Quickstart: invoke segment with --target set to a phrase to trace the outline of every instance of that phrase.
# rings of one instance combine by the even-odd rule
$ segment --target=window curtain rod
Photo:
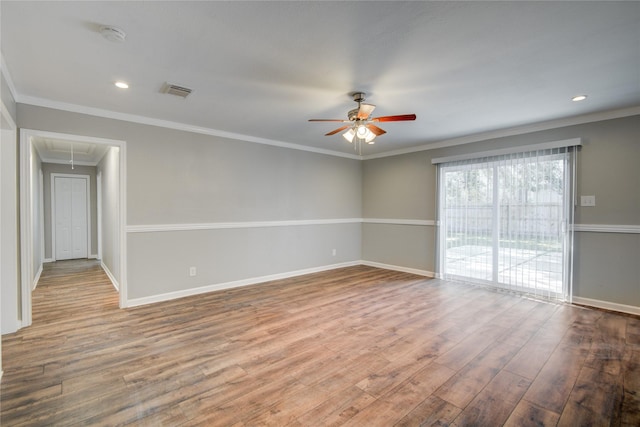
[[[433,164],[438,164],[456,161],[469,160],[497,156],[543,150],[569,147],[582,145],[581,138],[574,138],[570,139],[520,146],[515,146],[502,149],[497,149],[464,154],[437,158],[433,158],[431,162]]]

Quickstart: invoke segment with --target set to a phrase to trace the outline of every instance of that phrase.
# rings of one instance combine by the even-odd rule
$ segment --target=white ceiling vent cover
[[[192,91],[192,89],[177,85],[168,83],[165,83],[161,89],[161,93],[164,93],[181,97],[186,98]]]

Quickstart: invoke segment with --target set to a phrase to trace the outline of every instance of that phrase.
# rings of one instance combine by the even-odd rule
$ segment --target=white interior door
[[[83,258],[88,258],[87,229],[88,220],[87,203],[87,180],[84,178],[54,177],[55,207],[55,259],[60,260]]]

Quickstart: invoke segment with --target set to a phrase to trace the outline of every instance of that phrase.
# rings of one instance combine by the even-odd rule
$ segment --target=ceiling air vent
[[[192,91],[192,89],[168,83],[165,83],[161,89],[161,93],[164,93],[181,97],[186,98]]]

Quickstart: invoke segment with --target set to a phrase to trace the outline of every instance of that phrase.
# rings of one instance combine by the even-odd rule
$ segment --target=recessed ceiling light
[[[121,81],[117,81],[116,83],[115,81],[115,86],[122,89],[128,89],[129,87],[129,85],[125,82]]]
[[[576,102],[585,100],[587,97],[587,95],[577,95],[572,98],[572,101]]]

